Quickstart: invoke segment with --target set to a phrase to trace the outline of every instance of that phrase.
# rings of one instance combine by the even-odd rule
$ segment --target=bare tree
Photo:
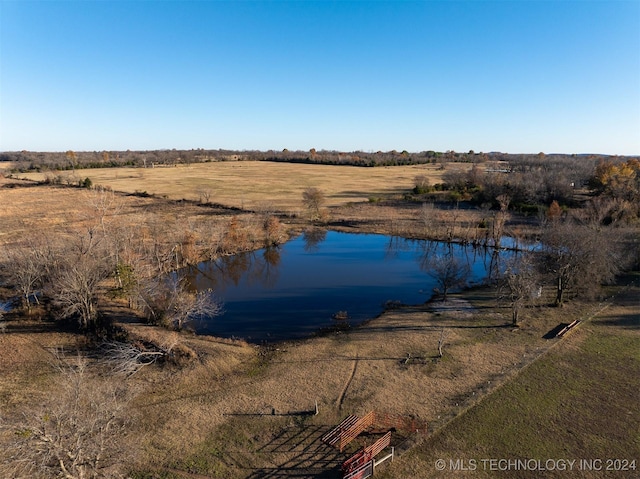
[[[623,262],[616,240],[616,232],[611,228],[605,228],[598,230],[573,222],[570,218],[563,221],[554,221],[547,224],[542,239],[543,250],[540,259],[539,266],[541,271],[552,278],[556,286],[556,295],[555,302],[556,306],[562,306],[567,292],[570,291],[577,295],[594,296],[603,284],[612,281],[622,268]]]
[[[151,268],[151,276],[164,275],[178,267],[175,263],[175,245],[179,243],[175,237],[175,232],[171,232],[173,237],[167,238],[166,224],[156,217],[151,217],[145,226],[148,232],[148,241],[143,243],[144,248],[143,255],[148,261]]]
[[[77,164],[77,154],[72,150],[68,150],[65,154],[67,159],[69,162],[69,164],[74,172],[75,172],[75,168]]]
[[[325,201],[325,196],[323,192],[317,188],[309,187],[303,191],[302,196],[303,200],[303,204],[307,209],[309,216],[312,221],[316,221],[322,218],[322,214],[321,209]]]
[[[212,222],[206,225],[205,233],[203,237],[205,244],[205,252],[207,257],[211,260],[216,258],[223,247],[226,233],[226,228],[218,222]]]
[[[88,230],[86,234],[78,235],[67,247],[60,250],[56,264],[52,271],[46,290],[53,303],[58,309],[58,313],[61,318],[76,318],[81,329],[87,329],[93,326],[97,317],[96,304],[96,297],[99,283],[108,277],[111,272],[108,254],[96,238],[94,230]]]
[[[69,261],[65,261],[52,280],[51,286],[54,304],[58,306],[60,316],[64,318],[76,317],[81,328],[86,329],[93,324],[96,318],[96,299],[97,287],[100,281],[108,277],[109,272],[100,261],[85,257]]]
[[[494,216],[493,223],[492,234],[495,248],[499,248],[501,243],[502,237],[504,234],[504,227],[509,215],[508,208],[512,198],[506,194],[502,194],[495,197],[499,204],[499,209]]]
[[[430,234],[437,237],[438,226],[438,222],[437,213],[434,204],[425,202],[421,206],[418,212],[418,220],[422,227],[424,237],[429,237]]]
[[[469,265],[457,258],[451,251],[441,255],[434,254],[424,259],[422,265],[428,274],[435,279],[439,286],[435,291],[441,294],[443,302],[446,302],[448,292],[452,289],[464,286],[470,273]]]
[[[445,214],[446,218],[445,222],[446,228],[446,242],[452,242],[456,237],[458,229],[458,219],[460,218],[461,214],[458,203],[453,209],[447,210]]]
[[[10,278],[10,282],[16,286],[20,292],[22,306],[29,314],[31,311],[31,298],[38,304],[38,290],[42,288],[47,271],[47,253],[45,247],[37,244],[31,240],[27,244],[14,247],[6,251],[5,266]]]
[[[58,363],[61,391],[57,394],[52,394],[42,409],[26,412],[21,420],[16,420],[2,426],[12,433],[13,441],[0,452],[0,473],[3,477],[30,478],[42,478],[61,477],[67,479],[77,479],[105,477],[117,478],[124,477],[121,467],[128,450],[126,440],[128,428],[131,422],[131,413],[127,408],[128,399],[126,389],[121,382],[106,381],[90,373],[87,361],[79,356],[72,364]]]
[[[508,302],[511,308],[512,324],[517,325],[520,319],[522,310],[534,300],[537,291],[539,287],[539,277],[536,271],[531,257],[531,253],[522,253],[513,257],[507,264],[507,266],[499,282],[499,299]]]
[[[107,227],[105,220],[107,216],[115,216],[122,210],[122,203],[112,190],[104,188],[95,188],[86,193],[87,200],[87,204],[96,218],[105,237],[107,236]]]

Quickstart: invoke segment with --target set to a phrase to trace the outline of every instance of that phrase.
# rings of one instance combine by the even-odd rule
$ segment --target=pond
[[[467,281],[471,284],[483,282],[496,262],[497,255],[490,250],[371,234],[352,234],[321,230],[311,230],[279,247],[260,250],[201,263],[196,267],[188,268],[180,272],[192,290],[213,289],[216,298],[224,303],[224,315],[192,323],[191,327],[198,333],[230,338],[241,338],[254,343],[269,342],[309,337],[319,330],[347,322],[353,325],[377,316],[389,305],[424,303],[432,297],[438,284],[433,268],[437,258],[453,257],[456,264],[468,269]]]

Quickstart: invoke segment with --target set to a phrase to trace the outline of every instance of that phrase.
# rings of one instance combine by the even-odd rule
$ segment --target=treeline
[[[356,166],[363,167],[411,165],[416,164],[432,164],[452,162],[480,163],[493,162],[506,162],[513,168],[526,168],[531,164],[539,164],[548,169],[559,163],[587,163],[592,165],[599,161],[607,161],[620,162],[626,159],[622,157],[612,157],[604,155],[521,154],[461,152],[450,151],[438,152],[431,150],[414,153],[406,151],[346,152],[312,149],[308,151],[294,150],[270,151],[245,150],[241,151],[220,149],[212,150],[199,149],[181,150],[166,150],[134,151],[95,151],[37,152],[25,151],[0,153],[0,162],[11,162],[13,172],[19,172],[114,167],[143,167],[166,166],[218,161],[271,161]]]
[[[603,222],[607,224],[620,220],[630,220],[640,217],[640,161],[634,158],[623,161],[619,159],[585,158],[578,160],[570,158],[537,156],[533,157],[521,157],[518,161],[502,162],[491,165],[474,164],[468,171],[454,170],[445,172],[441,183],[431,184],[426,176],[416,176],[412,194],[407,198],[420,201],[440,199],[457,202],[463,201],[483,207],[494,209],[504,207],[500,202],[506,202],[508,208],[526,214],[538,213],[541,207],[547,208],[554,202],[565,208],[584,206],[602,217]],[[585,203],[585,195],[576,195],[580,191],[589,193],[590,201]]]

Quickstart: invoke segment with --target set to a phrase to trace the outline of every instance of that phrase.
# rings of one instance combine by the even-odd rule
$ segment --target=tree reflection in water
[[[228,286],[238,286],[244,278],[250,284],[259,284],[265,287],[270,287],[277,281],[278,269],[281,258],[279,246],[272,246],[262,250],[221,257],[215,260],[200,263],[195,266],[190,266],[178,272],[179,276],[185,279],[190,291],[202,290],[205,282],[207,287],[214,290],[223,289]]]
[[[307,252],[316,252],[319,248],[319,244],[325,241],[327,234],[327,230],[320,228],[312,227],[307,229],[303,232],[302,239],[304,243],[304,250]]]

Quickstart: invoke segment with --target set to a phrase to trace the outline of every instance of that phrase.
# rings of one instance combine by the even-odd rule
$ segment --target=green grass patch
[[[542,358],[524,370],[521,374],[454,421],[448,426],[380,474],[380,478],[405,478],[422,471],[420,478],[443,477],[443,473],[435,468],[436,460],[444,459],[451,475],[450,460],[477,461],[476,471],[464,471],[465,477],[495,477],[497,472],[483,469],[481,459],[636,459],[636,469],[640,469],[640,416],[638,412],[638,379],[640,375],[640,338],[637,334],[594,323],[586,323],[578,338],[568,338]],[[574,471],[572,476],[565,471],[545,471],[544,477],[600,477],[601,472]],[[530,471],[500,471],[500,477],[539,477]],[[612,477],[639,477],[640,471],[616,471]]]

